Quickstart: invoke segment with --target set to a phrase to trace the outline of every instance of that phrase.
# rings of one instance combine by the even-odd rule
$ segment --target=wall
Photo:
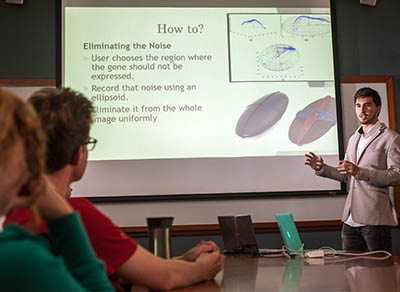
[[[5,1],[0,1],[0,35],[2,39],[0,49],[0,79],[21,78],[55,78],[55,47],[56,32],[55,19],[55,5],[56,1],[48,0],[35,1],[33,0],[26,0],[24,5],[14,5],[6,4]]]
[[[399,100],[400,68],[400,39],[396,37],[399,24],[397,15],[400,10],[400,1],[390,1],[378,0],[376,7],[360,5],[358,0],[334,0],[337,7],[337,21],[339,69],[340,75],[392,75],[394,79],[396,101]],[[216,223],[216,214],[251,213],[256,215],[253,221],[273,221],[273,214],[277,212],[293,212],[296,220],[339,219],[341,213],[344,197],[316,198],[293,197],[291,198],[263,199],[254,199],[229,201],[203,201],[120,204],[101,204],[97,206],[121,226],[144,225],[146,216],[165,215],[173,215],[180,211],[183,217],[176,216],[175,224],[183,224]],[[55,0],[44,0],[38,1],[26,0],[23,6],[5,4],[4,1],[0,1],[0,35],[2,39],[0,50],[0,79],[23,78],[55,78],[55,30]],[[399,114],[399,102],[396,102],[396,113]]]
[[[360,4],[358,0],[334,0],[337,7],[337,28],[338,38],[339,64],[340,74],[344,76],[368,76],[385,75],[392,76],[394,80],[396,111],[396,116],[399,116],[400,110],[400,39],[396,37],[399,24],[397,13],[400,8],[400,1],[393,1],[377,0],[377,4],[375,7]],[[397,128],[399,128],[400,119],[397,119]]]

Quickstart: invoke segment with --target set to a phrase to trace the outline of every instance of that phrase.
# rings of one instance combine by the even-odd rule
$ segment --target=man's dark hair
[[[29,100],[37,112],[47,139],[46,169],[47,173],[52,173],[61,169],[71,162],[79,147],[87,141],[89,135],[90,127],[92,123],[93,105],[84,95],[69,88],[45,88],[34,93]]]
[[[381,106],[381,98],[379,94],[376,90],[373,89],[368,87],[365,87],[360,89],[355,93],[354,100],[354,102],[355,104],[358,98],[372,97],[373,100],[376,106]]]

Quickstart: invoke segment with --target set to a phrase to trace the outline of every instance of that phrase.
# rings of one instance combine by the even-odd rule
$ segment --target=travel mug
[[[172,225],[173,217],[148,217],[147,221],[149,232],[149,251],[155,255],[167,259],[171,259],[171,229]]]

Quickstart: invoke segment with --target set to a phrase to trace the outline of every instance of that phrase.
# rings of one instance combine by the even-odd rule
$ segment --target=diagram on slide
[[[291,68],[297,64],[300,58],[300,54],[296,48],[286,44],[277,44],[271,46],[267,48],[259,54],[259,63],[264,67],[269,70],[274,71],[283,71],[287,70]]]
[[[228,14],[228,30],[230,78],[231,82],[274,81],[330,81],[334,79],[333,64],[333,55],[330,18],[326,15],[272,14]]]
[[[291,142],[300,146],[317,140],[330,130],[336,123],[336,104],[335,99],[330,96],[326,96],[315,101],[308,105],[303,109],[297,112],[295,117],[289,129],[288,135]]]
[[[299,16],[296,16],[285,19],[282,24],[282,30],[287,33],[300,36],[307,37],[311,36],[313,37],[330,33],[331,27],[330,21],[327,17],[319,16],[321,17],[314,16],[310,16],[303,15]]]
[[[235,19],[239,23],[233,23],[229,23],[230,27],[230,33],[241,37],[251,41],[255,38],[264,37],[272,35],[278,32],[270,26],[264,25],[264,20],[256,16],[253,19],[250,15],[249,17],[245,17],[237,20]]]
[[[266,95],[258,99],[251,104],[247,106],[245,110],[241,115],[236,125],[236,134],[242,138],[246,138],[256,136],[266,131],[279,121],[286,110],[289,102],[288,96],[284,93],[278,91]]]

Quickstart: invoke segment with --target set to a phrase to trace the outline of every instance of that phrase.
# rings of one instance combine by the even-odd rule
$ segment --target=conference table
[[[283,256],[275,257],[253,257],[245,255],[230,255],[226,257],[224,270],[217,274],[214,280],[204,282],[185,288],[172,290],[178,292],[198,292],[202,291],[219,292],[242,292],[261,291],[298,292],[302,291],[309,292],[335,292],[344,291],[381,292],[400,291],[400,257],[396,256],[385,259],[375,256],[371,257],[361,256],[348,257],[343,256],[309,259],[298,257],[290,259]],[[145,288],[133,287],[132,291],[151,291]]]

